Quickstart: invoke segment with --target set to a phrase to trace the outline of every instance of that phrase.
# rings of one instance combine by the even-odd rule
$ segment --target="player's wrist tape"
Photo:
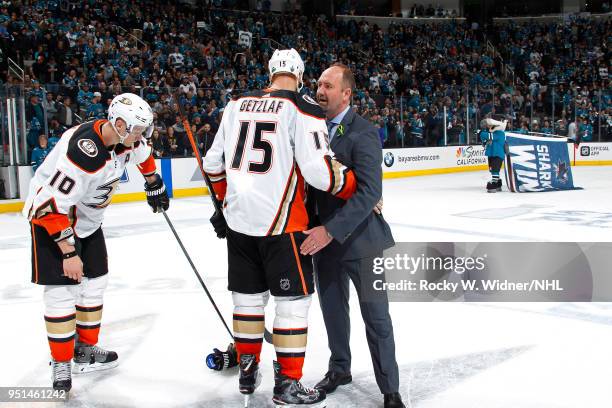
[[[62,254],[62,257],[64,260],[67,259],[77,256],[77,254],[76,250],[73,250],[73,251],[66,253]]]

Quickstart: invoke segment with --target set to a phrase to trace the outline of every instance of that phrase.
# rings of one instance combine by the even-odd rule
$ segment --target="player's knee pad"
[[[300,325],[297,327],[302,327],[307,326],[308,313],[312,300],[311,294],[306,296],[282,297],[275,297],[276,307],[276,314],[274,326],[277,327],[289,327],[293,325]]]
[[[43,298],[45,306],[45,316],[66,316],[75,313],[75,306],[77,299],[77,295],[80,285],[47,285],[44,290]]]
[[[104,275],[93,279],[85,278],[82,283],[82,287],[80,295],[78,301],[78,305],[86,307],[95,306],[99,306],[103,304],[103,299],[104,293],[108,284],[108,274]]]
[[[263,310],[267,304],[270,296],[269,291],[253,294],[245,294],[236,292],[232,292],[232,297],[234,305],[235,313],[254,314],[263,314]]]

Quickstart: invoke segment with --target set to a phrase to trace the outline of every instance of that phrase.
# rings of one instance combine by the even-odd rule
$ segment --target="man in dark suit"
[[[355,285],[366,330],[366,335],[378,386],[383,394],[386,408],[404,407],[399,392],[399,375],[397,366],[392,322],[389,313],[388,300],[385,291],[365,296],[361,288],[371,287],[375,276],[372,271],[373,258],[382,256],[383,250],[395,244],[389,227],[382,215],[373,209],[382,197],[382,149],[376,128],[350,108],[350,102],[355,83],[353,75],[349,68],[341,64],[335,64],[322,73],[318,81],[317,99],[327,116],[330,145],[337,159],[354,171],[358,181],[357,192],[346,202],[327,193],[310,189],[308,199],[314,206],[315,218],[321,225],[304,232],[309,235],[301,247],[302,253],[313,255],[319,297],[328,336],[328,342],[331,353],[328,372],[316,387],[331,393],[339,386],[352,382],[351,371],[349,296],[349,279]]]

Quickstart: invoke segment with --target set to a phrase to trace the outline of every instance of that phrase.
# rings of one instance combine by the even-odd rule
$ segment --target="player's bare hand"
[[[318,252],[322,249],[326,247],[333,239],[328,233],[325,226],[318,226],[312,229],[304,231],[307,237],[300,247],[300,251],[302,255],[313,255]]]
[[[63,260],[63,264],[64,276],[77,281],[77,282],[81,282],[83,275],[83,265],[80,256],[75,256],[70,258]]]
[[[375,206],[373,210],[376,214],[380,214],[382,213],[383,205],[383,199],[381,196],[381,198]]]

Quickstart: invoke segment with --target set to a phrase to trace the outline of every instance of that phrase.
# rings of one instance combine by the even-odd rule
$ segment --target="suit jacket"
[[[390,228],[382,216],[373,212],[373,208],[382,196],[382,150],[377,130],[372,124],[361,117],[351,107],[344,117],[341,123],[343,131],[338,127],[330,146],[337,159],[355,172],[357,180],[357,191],[349,200],[345,201],[325,192],[310,187],[308,198],[311,208],[315,207],[314,225],[323,224],[335,239],[324,251],[332,251],[334,256],[339,256],[344,260],[365,258],[378,255],[383,250],[395,244]]]

